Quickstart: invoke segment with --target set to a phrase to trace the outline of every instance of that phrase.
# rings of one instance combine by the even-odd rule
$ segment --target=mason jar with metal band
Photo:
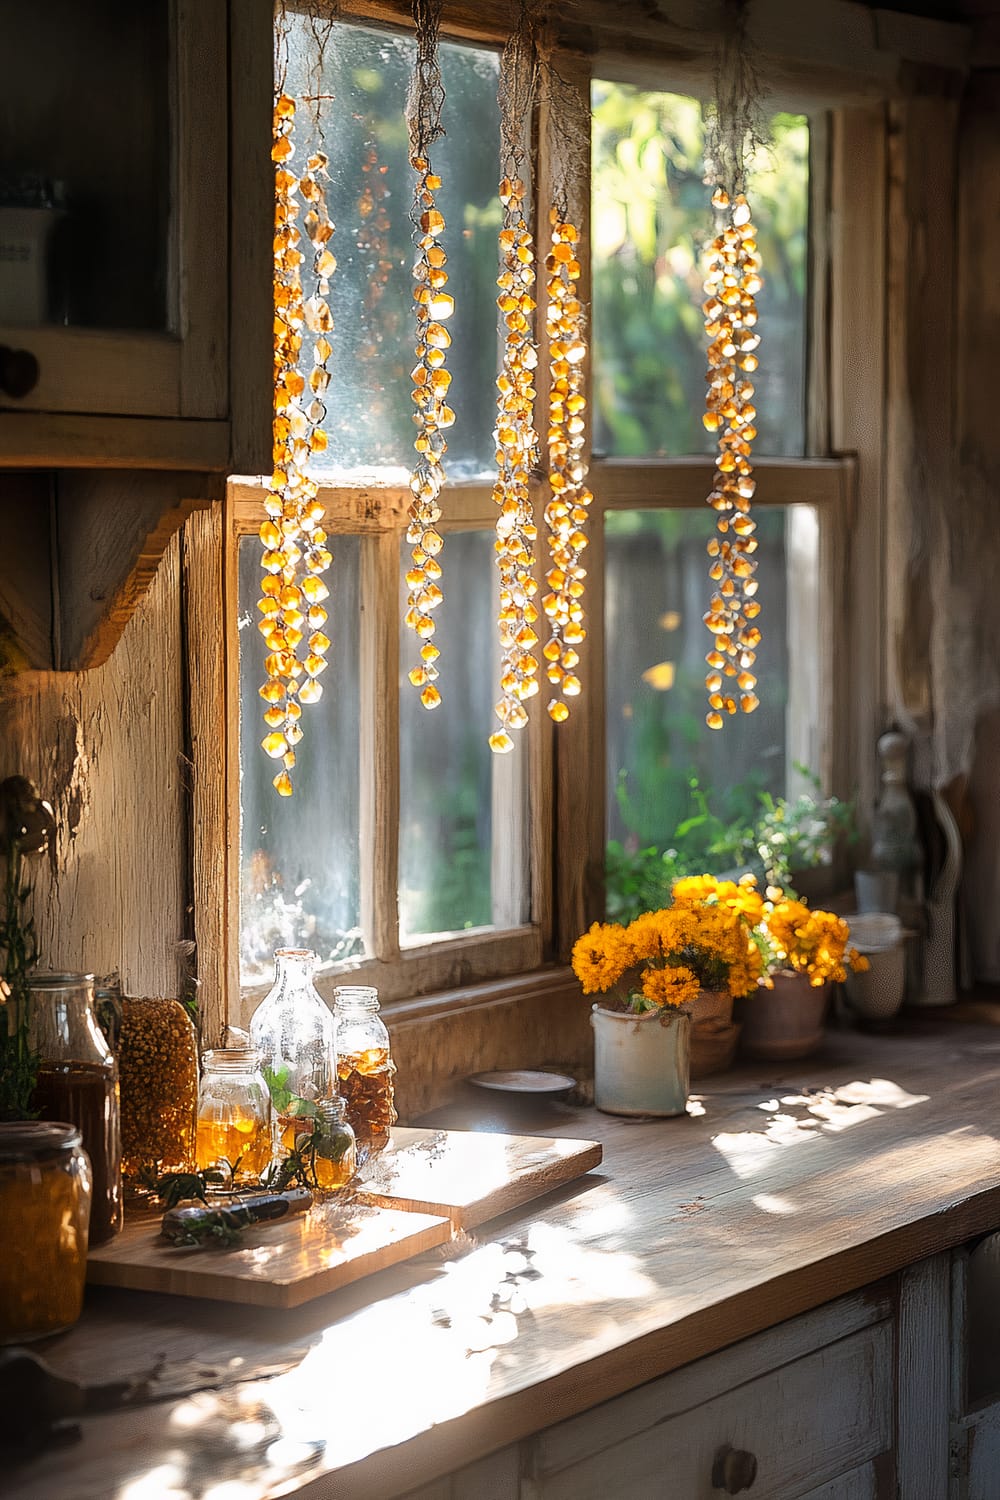
[[[355,1133],[358,1143],[371,1156],[389,1144],[392,1124],[396,1121],[393,1080],[396,1069],[391,1057],[389,1034],[379,1014],[378,992],[374,987],[342,986],[334,991],[334,1013],[339,1093],[345,1100],[347,1118]]]
[[[71,1326],[79,1317],[83,1301],[91,1194],[90,1161],[82,1148],[80,1130],[70,1123],[34,1121],[0,1122],[0,1346],[47,1336]]]
[[[54,973],[33,975],[30,984],[30,1035],[41,1060],[32,1105],[42,1120],[70,1122],[79,1128],[84,1148],[90,1158],[93,1183],[89,1242],[94,1245],[107,1241],[122,1228],[123,1214],[118,1068],[96,1019],[92,974]]]

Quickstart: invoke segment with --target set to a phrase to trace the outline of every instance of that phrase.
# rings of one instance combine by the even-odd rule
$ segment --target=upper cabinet
[[[32,7],[19,0],[0,0],[5,33],[16,40],[16,66],[8,69],[0,104],[0,465],[105,465],[222,470],[229,460],[229,42],[227,0],[46,0]]]

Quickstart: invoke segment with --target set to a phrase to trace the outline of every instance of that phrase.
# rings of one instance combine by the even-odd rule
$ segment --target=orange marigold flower
[[[604,924],[595,922],[586,934],[577,939],[572,955],[572,966],[585,994],[605,991],[618,981],[635,960],[626,932],[619,924]]]
[[[641,990],[644,997],[653,1004],[660,1006],[678,1007],[696,997],[700,989],[700,983],[692,970],[682,965],[659,968],[647,968],[642,975]]]

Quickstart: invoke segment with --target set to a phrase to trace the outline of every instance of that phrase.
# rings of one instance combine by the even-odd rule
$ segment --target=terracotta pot
[[[773,976],[773,990],[760,986],[755,994],[743,1001],[741,1050],[751,1057],[767,1060],[783,1061],[805,1057],[817,1049],[822,1042],[824,1021],[830,990],[829,983],[813,988],[804,974],[781,973]]]
[[[690,1077],[695,1078],[706,1077],[724,1070],[732,1065],[740,1032],[740,1026],[732,1024],[733,1000],[728,991],[715,991],[701,990],[693,1003],[690,1057]]]
[[[595,1105],[602,1111],[615,1114],[671,1116],[685,1114],[689,1080],[690,1015],[676,1010],[651,1011],[641,1015],[606,1010],[594,1003],[590,1019],[595,1035]]]

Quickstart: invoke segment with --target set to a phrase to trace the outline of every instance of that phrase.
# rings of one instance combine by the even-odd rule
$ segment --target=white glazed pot
[[[629,1116],[642,1115],[673,1116],[685,1114],[689,1083],[691,1018],[687,1013],[675,1010],[653,1011],[640,1015],[609,1011],[594,1003],[590,1019],[595,1035],[595,1105],[604,1112]]]

